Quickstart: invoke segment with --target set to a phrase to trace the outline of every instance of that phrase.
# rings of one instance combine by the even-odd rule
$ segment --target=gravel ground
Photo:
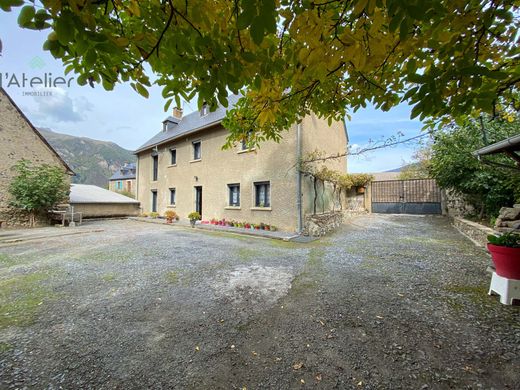
[[[0,249],[0,388],[193,389],[298,389],[302,388],[347,389],[520,389],[520,308],[504,306],[486,294],[490,277],[485,271],[489,261],[488,255],[456,232],[443,217],[374,215],[359,217],[332,236],[306,245],[126,221],[96,222],[99,232],[21,244]]]

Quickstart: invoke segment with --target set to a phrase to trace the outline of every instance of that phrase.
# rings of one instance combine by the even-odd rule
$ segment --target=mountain
[[[58,153],[68,164],[76,174],[72,179],[73,183],[98,185],[103,188],[107,188],[109,177],[126,162],[136,162],[136,156],[131,151],[127,150],[112,142],[101,141],[83,137],[79,137],[58,133],[46,128],[39,128],[40,132]]]

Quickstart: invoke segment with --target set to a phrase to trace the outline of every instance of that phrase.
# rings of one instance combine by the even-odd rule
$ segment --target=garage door
[[[416,179],[412,180],[376,181],[372,182],[372,213],[378,213],[418,214],[441,214],[441,191],[434,179]]]

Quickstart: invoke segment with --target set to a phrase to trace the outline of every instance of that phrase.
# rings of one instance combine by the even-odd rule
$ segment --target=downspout
[[[297,206],[297,233],[300,234],[303,232],[303,221],[302,198],[302,174],[300,169],[300,165],[302,156],[302,138],[301,136],[302,126],[300,121],[297,125],[297,132],[296,130],[297,142],[297,192],[296,196],[297,196],[296,202]]]
[[[135,199],[138,200],[139,200],[139,154],[137,154],[136,169],[136,185],[135,189],[136,193]],[[139,204],[139,208],[141,213],[142,213],[142,206],[143,205]]]

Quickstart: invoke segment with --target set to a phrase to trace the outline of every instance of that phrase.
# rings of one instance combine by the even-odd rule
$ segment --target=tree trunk
[[[34,212],[30,212],[29,215],[29,219],[30,227],[34,227],[35,225],[35,214]]]

